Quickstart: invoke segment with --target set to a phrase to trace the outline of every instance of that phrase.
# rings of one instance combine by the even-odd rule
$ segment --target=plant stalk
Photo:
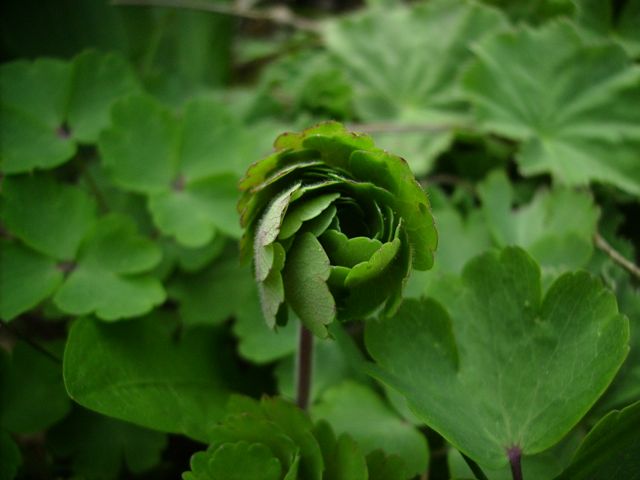
[[[308,409],[309,404],[313,364],[313,334],[305,327],[301,323],[299,334],[299,338],[296,367],[296,387],[297,391],[296,402],[299,408],[305,411]]]
[[[513,480],[523,480],[521,464],[521,456],[522,452],[520,448],[515,446],[508,449],[507,453],[511,469],[512,475]]]

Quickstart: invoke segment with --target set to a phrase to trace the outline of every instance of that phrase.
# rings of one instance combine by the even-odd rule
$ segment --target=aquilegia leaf
[[[275,141],[276,152],[251,166],[239,184],[243,193],[238,205],[245,231],[242,246],[245,255],[252,251],[263,313],[269,326],[285,323],[288,303],[307,328],[322,337],[327,335],[326,325],[336,319],[363,318],[382,306],[387,313],[398,307],[404,282],[412,267],[425,271],[432,266],[437,236],[426,195],[403,160],[376,147],[369,137],[348,132],[338,122],[323,123],[300,133],[284,134]]]
[[[596,279],[584,272],[563,274],[542,294],[539,267],[522,249],[512,247],[476,257],[467,264],[461,278],[440,285],[431,292],[444,306],[432,299],[405,301],[394,319],[367,323],[366,346],[378,365],[371,368],[374,375],[403,394],[418,417],[443,435],[453,445],[484,466],[498,468],[507,463],[509,453],[533,455],[554,445],[576,424],[608,386],[627,354],[629,333],[628,320],[618,312],[615,297]]]

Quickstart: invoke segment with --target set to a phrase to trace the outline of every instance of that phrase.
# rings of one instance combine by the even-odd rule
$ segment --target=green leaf
[[[221,104],[204,98],[194,99],[186,104],[183,115],[179,117],[151,97],[137,95],[125,98],[115,104],[112,113],[112,126],[100,136],[99,146],[105,165],[116,184],[126,189],[147,195],[149,209],[158,228],[164,233],[175,237],[179,243],[189,247],[200,247],[210,242],[217,231],[236,237],[240,234],[237,218],[236,205],[239,196],[236,185],[239,174],[261,149],[261,138],[249,135],[246,128]]]
[[[326,477],[338,480],[367,480],[369,477],[365,458],[358,445],[350,436],[343,434],[336,441],[333,451],[329,454],[325,453],[326,457],[330,459],[327,464]]]
[[[76,315],[82,315],[94,312],[103,320],[113,320],[145,314],[165,300],[165,293],[160,282],[150,275],[143,275],[160,262],[161,253],[157,245],[137,234],[134,224],[128,217],[112,214],[101,219],[84,240],[75,265],[71,273],[54,297],[55,304],[64,311]]]
[[[13,480],[17,474],[22,461],[21,453],[19,448],[8,433],[0,430],[0,480]]]
[[[349,381],[345,381],[325,391],[319,402],[314,405],[311,410],[313,418],[327,420],[337,434],[347,433],[357,441],[362,451],[367,455],[377,450],[381,450],[388,454],[394,454],[403,459],[409,474],[418,475],[427,471],[428,457],[428,448],[424,436],[416,429],[402,419],[391,410],[374,391],[364,385]]]
[[[94,200],[77,187],[59,183],[49,176],[38,175],[30,176],[8,177],[3,184],[3,202],[2,217],[7,229],[26,244],[41,253],[58,260],[69,261],[74,259],[83,238],[96,221],[96,205]]]
[[[483,204],[482,209],[497,246],[518,245],[526,249],[544,268],[559,272],[586,266],[593,251],[593,239],[600,213],[590,194],[567,189],[543,190],[539,191],[530,203],[512,211],[514,196],[511,185],[502,171],[497,171],[490,175],[479,185],[478,190]]]
[[[5,321],[9,321],[21,314],[35,307],[53,293],[63,281],[63,273],[57,266],[55,261],[20,245],[16,242],[0,241],[0,255],[3,259],[0,263],[0,318]]]
[[[285,265],[283,275],[285,295],[289,303],[304,325],[315,334],[323,338],[328,335],[326,325],[332,322],[335,316],[336,310],[335,302],[326,282],[330,273],[330,262],[317,238],[310,233],[302,233],[296,240],[288,255],[288,260]]]
[[[464,75],[463,84],[467,95],[474,103],[480,123],[486,130],[523,142],[517,159],[521,172],[526,175],[549,173],[562,183],[577,185],[595,181],[610,183],[632,194],[640,194],[640,168],[636,158],[640,139],[640,109],[637,104],[640,93],[640,68],[634,66],[621,47],[609,44],[590,44],[580,38],[568,22],[554,22],[536,30],[526,28],[493,36],[478,43],[473,48],[477,58]],[[531,68],[530,58],[540,59],[535,68]]]
[[[247,479],[266,480],[280,480],[282,469],[280,462],[265,445],[257,443],[252,444],[241,442],[223,444],[213,452],[199,452],[191,458],[191,472],[183,474],[183,480],[243,480]]]
[[[507,248],[499,252],[488,253],[468,262],[461,280],[442,285],[432,294],[446,305],[447,311],[434,300],[418,301],[406,300],[395,318],[368,323],[366,334],[367,348],[380,367],[372,368],[373,374],[403,394],[418,417],[445,437],[448,441],[482,465],[497,468],[507,463],[507,449],[516,449],[526,456],[538,453],[557,443],[584,415],[610,383],[628,352],[628,320],[618,313],[615,297],[585,272],[566,274],[556,280],[542,299],[539,268],[525,252],[517,248]]]
[[[2,373],[0,384],[0,427],[14,433],[32,434],[46,429],[62,419],[68,412],[71,405],[63,384],[60,365],[43,353],[36,350],[24,343],[20,342],[16,344],[10,355],[0,354],[4,357],[0,366]]]
[[[569,463],[584,434],[579,426],[568,434],[562,441],[546,451],[530,456],[524,456],[521,460],[522,474],[524,479],[553,480]],[[475,478],[471,470],[459,451],[450,448],[447,457],[447,461],[451,478]],[[508,465],[498,469],[481,468],[490,480],[513,480],[512,468]]]
[[[69,64],[62,61],[50,59],[39,59],[33,62],[19,61],[5,64],[0,67],[0,89],[3,93],[0,108],[2,123],[0,130],[0,142],[2,146],[2,171],[8,174],[28,172],[36,168],[53,168],[65,162],[75,154],[76,148],[73,142],[63,130],[66,96],[71,74],[71,68]]]
[[[366,460],[369,473],[369,480],[406,480],[411,477],[407,472],[403,461],[398,456],[392,455],[386,455],[380,450],[376,450],[367,455]]]
[[[4,92],[0,106],[3,122],[1,131],[3,171],[10,174],[28,172],[36,168],[49,169],[66,162],[77,152],[77,142],[90,143],[96,141],[100,130],[107,126],[109,115],[109,109],[117,97],[139,90],[138,83],[131,69],[124,59],[113,53],[106,54],[90,51],[78,55],[70,62],[47,59],[38,59],[33,62],[19,61],[4,65],[0,71],[0,89]]]
[[[505,25],[506,21],[497,11],[475,3],[442,0],[411,6],[369,9],[350,17],[328,22],[324,34],[330,52],[342,62],[353,85],[355,109],[359,117],[366,122],[391,122],[395,125],[407,126],[408,132],[376,134],[375,138],[383,148],[396,152],[407,159],[416,174],[423,174],[430,170],[437,155],[447,149],[452,140],[454,126],[467,123],[466,107],[460,98],[455,79],[470,56],[468,46],[489,33],[495,32]],[[445,126],[434,131],[411,131],[411,125],[431,125]]]
[[[73,61],[70,88],[71,94],[68,102],[66,116],[73,138],[80,143],[95,143],[98,139],[99,134],[109,123],[109,114],[111,106],[119,97],[136,92],[140,89],[138,81],[132,69],[123,57],[114,53],[103,54],[95,51],[87,51],[76,56]]]
[[[155,314],[138,320],[107,324],[88,319],[79,319],[70,331],[64,358],[64,379],[68,393],[76,402],[95,411],[159,431],[184,434],[200,441],[207,441],[211,430],[222,416],[229,392],[226,375],[232,375],[234,365],[227,356],[223,339],[217,330],[202,328],[190,329],[177,341],[174,336],[172,319]]]
[[[640,423],[640,401],[619,411],[612,411],[598,422],[584,439],[568,468],[556,478],[560,480],[571,480],[591,479],[612,480],[622,478],[631,480],[640,478],[640,434],[637,427]]]
[[[610,0],[606,1],[590,0],[576,0],[576,23],[582,27],[598,41],[602,41],[603,38],[615,41],[621,44],[630,56],[637,58],[640,56],[640,33],[637,27],[640,17],[640,4],[634,1],[628,1],[618,4]]]
[[[148,471],[160,463],[163,450],[167,447],[167,435],[144,429],[128,423],[93,413],[83,409],[76,409],[73,413],[49,432],[47,438],[48,443],[57,456],[71,459],[71,463],[74,473],[88,480],[101,480],[122,478],[124,464],[128,471],[134,474],[138,474]]]

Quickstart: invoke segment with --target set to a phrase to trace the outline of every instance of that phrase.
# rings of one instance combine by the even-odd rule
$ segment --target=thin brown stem
[[[387,122],[381,122],[378,123],[350,124],[347,126],[349,130],[365,133],[403,133],[440,132],[452,130],[472,130],[472,126],[457,124],[407,124]]]
[[[299,408],[306,411],[309,405],[310,396],[313,365],[313,334],[304,326],[300,325],[299,341],[297,354],[296,371],[296,387],[297,391],[296,402]]]
[[[633,275],[640,279],[640,267],[626,258],[611,245],[607,241],[599,232],[596,232],[594,236],[594,241],[596,246],[610,257],[613,261]]]
[[[112,0],[112,5],[121,6],[135,6],[158,7],[175,8],[213,13],[269,22],[291,27],[299,30],[317,33],[319,29],[318,23],[308,19],[296,16],[285,6],[281,5],[259,10],[242,8],[217,2],[202,0]]]

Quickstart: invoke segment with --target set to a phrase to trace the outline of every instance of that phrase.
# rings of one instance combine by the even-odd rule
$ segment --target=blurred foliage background
[[[428,191],[441,238],[434,270],[411,277],[406,296],[424,296],[443,277],[459,275],[467,259],[488,249],[513,244],[525,247],[541,266],[545,285],[567,270],[587,268],[616,292],[620,308],[631,320],[632,351],[614,383],[578,428],[558,447],[526,462],[532,478],[551,478],[563,468],[584,431],[604,413],[640,399],[640,301],[637,270],[640,233],[640,2],[636,0],[446,1],[402,2],[394,0],[294,0],[286,3],[254,0],[121,0],[3,1],[0,14],[2,156],[0,424],[0,479],[63,478],[179,478],[193,453],[205,447],[209,428],[222,417],[229,392],[293,396],[294,324],[273,333],[264,327],[249,266],[238,262],[237,180],[251,162],[268,154],[275,135],[333,118],[374,137],[378,145],[404,157]],[[399,398],[361,374],[335,341],[318,344],[311,415],[351,434],[366,449],[382,448],[405,457],[418,478],[440,479],[469,475],[459,456],[439,435],[420,425]],[[355,327],[351,333],[357,344],[362,332]],[[491,478],[504,478],[505,472],[491,472]]]

